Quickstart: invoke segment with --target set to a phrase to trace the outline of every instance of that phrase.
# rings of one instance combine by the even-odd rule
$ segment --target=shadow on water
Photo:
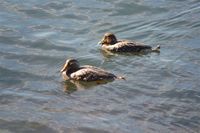
[[[106,84],[110,82],[112,82],[112,80],[110,81],[94,81],[90,82],[80,81],[71,80],[67,80],[62,82],[63,90],[65,92],[69,94],[74,93],[72,92],[83,90],[92,88],[96,86]]]
[[[147,52],[143,51],[145,52],[122,52],[118,53],[120,52],[115,52],[107,51],[100,49],[100,53],[106,58],[109,58],[121,55],[124,56],[140,56],[141,57],[151,54],[152,52]],[[159,56],[160,52],[153,52],[154,53],[158,54]]]
[[[41,124],[37,122],[21,121],[22,120],[8,121],[0,119],[0,132],[7,132],[22,133],[34,133],[32,132],[42,133],[46,132],[47,133],[54,133],[57,132],[53,129],[45,125]]]

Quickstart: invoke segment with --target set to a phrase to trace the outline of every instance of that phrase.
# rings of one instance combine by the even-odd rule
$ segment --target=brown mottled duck
[[[146,45],[144,44],[139,42],[126,40],[117,40],[116,36],[112,33],[107,33],[103,36],[102,40],[98,43],[101,44],[102,51],[103,50],[104,50],[112,52],[159,52],[160,50],[160,45],[158,45],[154,48],[150,47],[152,46]]]
[[[64,65],[60,72],[61,72],[64,80],[68,80],[85,81],[104,81],[106,80],[111,81],[117,79],[125,79],[122,77],[118,77],[115,75],[100,68],[92,66],[87,65],[81,66],[80,66],[78,61],[75,59],[68,59]]]

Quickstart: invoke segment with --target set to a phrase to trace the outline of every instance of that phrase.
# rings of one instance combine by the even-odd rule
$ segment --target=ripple
[[[131,15],[138,14],[146,12],[157,13],[165,12],[168,10],[164,8],[152,8],[148,6],[136,4],[135,2],[125,3],[126,2],[121,2],[119,3],[118,3],[114,6],[116,6],[115,8],[117,9],[115,14],[114,12],[111,16],[116,16]]]
[[[2,132],[104,132],[121,132],[125,133],[140,132],[162,132],[166,133],[171,132],[198,132],[200,123],[199,104],[200,99],[199,86],[199,68],[200,64],[199,55],[199,28],[200,4],[198,0],[186,1],[177,0],[171,1],[165,1],[155,0],[154,2],[147,0],[128,1],[120,0],[115,1],[103,0],[70,0],[66,1],[62,0],[54,1],[46,0],[42,1],[38,0],[29,0],[29,2],[24,2],[20,0],[5,0],[0,2],[0,93],[0,124]],[[99,85],[86,84],[82,90],[76,91],[77,87],[71,84],[64,84],[59,72],[58,72],[63,65],[65,58],[73,57],[79,60],[82,65],[87,64],[101,67],[118,75],[126,76],[126,81],[117,80],[110,83]],[[137,40],[153,46],[157,44],[161,44],[161,51],[159,55],[153,53],[145,55],[121,54],[107,55],[99,50],[97,43],[105,32],[114,32],[121,39]],[[71,87],[70,94],[64,92],[67,87]]]
[[[80,14],[65,14],[60,17],[70,19],[80,20],[84,20],[84,21],[88,20],[88,16]]]
[[[37,18],[44,18],[42,19],[46,18],[47,19],[55,17],[54,16],[54,15],[50,13],[50,12],[40,8],[36,8],[36,7],[32,9],[18,9],[18,11],[23,13],[30,17]]]
[[[35,25],[30,27],[33,29],[38,30],[51,29],[52,29],[52,27],[48,25]]]
[[[195,29],[200,27],[200,23],[198,22],[194,22],[196,23],[191,24],[191,28],[195,28]]]
[[[70,2],[63,2],[57,1],[55,2],[50,2],[43,5],[42,8],[52,9],[57,10],[62,10],[70,7],[72,3]]]
[[[78,126],[77,131],[81,131],[83,133],[95,133],[93,132],[98,133],[110,133],[110,132],[105,130],[99,129],[95,129],[87,127],[79,127]]]
[[[0,36],[0,39],[1,43],[8,44],[16,44],[21,37],[15,36],[17,37],[13,36],[9,37],[10,36]]]
[[[64,51],[68,51],[75,52],[78,51],[74,48],[65,46],[56,46],[56,44],[54,44],[50,41],[46,39],[38,39],[35,41],[23,39],[20,39],[22,40],[18,40],[20,41],[20,45],[26,46],[27,47],[40,49],[45,50],[51,50]],[[40,34],[38,32],[36,36],[42,36],[40,35],[45,36],[50,34],[48,33],[44,33]]]
[[[0,97],[0,105],[8,105],[14,103],[22,97],[18,96],[15,96],[7,94],[1,94]]]
[[[1,80],[3,80],[7,81],[7,83],[11,82],[12,83],[14,81],[16,81],[16,83],[21,81],[33,79],[37,79],[39,80],[40,78],[41,77],[30,73],[25,72],[21,72],[12,70],[6,68],[0,67],[2,78],[1,76]]]
[[[160,96],[162,96],[170,98],[174,98],[178,100],[188,102],[195,103],[199,103],[200,99],[200,95],[198,91],[188,90],[182,91],[177,89],[175,90],[167,91]]]
[[[4,36],[7,32],[7,34],[16,32],[13,28],[6,26],[0,26],[0,33],[4,33]]]
[[[22,55],[24,54],[19,55],[10,53],[4,53],[0,52],[1,55],[4,56],[4,59],[11,60],[16,60],[21,63],[32,65],[55,65],[59,62],[59,58],[55,57],[44,56],[40,55]],[[49,62],[48,63],[48,64],[45,63]],[[48,61],[46,62],[43,61]]]
[[[36,131],[37,132],[43,132],[54,133],[57,132],[53,129],[47,126],[37,122],[22,121],[18,120],[12,121],[8,121],[1,119],[0,120],[0,126],[1,130],[5,130],[6,132],[10,132],[23,133]]]

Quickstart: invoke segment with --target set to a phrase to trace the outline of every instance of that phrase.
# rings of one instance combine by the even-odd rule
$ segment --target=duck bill
[[[67,70],[67,65],[66,63],[60,71],[61,73]]]
[[[99,45],[103,45],[103,41],[102,40],[98,42]]]

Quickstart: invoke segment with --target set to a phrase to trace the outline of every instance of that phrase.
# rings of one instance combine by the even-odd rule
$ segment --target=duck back
[[[116,43],[112,45],[102,46],[102,48],[105,48],[103,49],[108,50],[114,52],[141,52],[147,50],[151,50],[152,47],[147,45],[145,45],[142,43],[132,41],[132,42],[124,40],[125,41],[119,41]]]
[[[117,77],[115,75],[104,70],[96,67],[90,66],[86,65],[88,66],[84,66],[80,67],[80,69],[78,71],[74,72],[70,75],[70,78],[75,80],[90,81],[105,80],[113,80]]]

